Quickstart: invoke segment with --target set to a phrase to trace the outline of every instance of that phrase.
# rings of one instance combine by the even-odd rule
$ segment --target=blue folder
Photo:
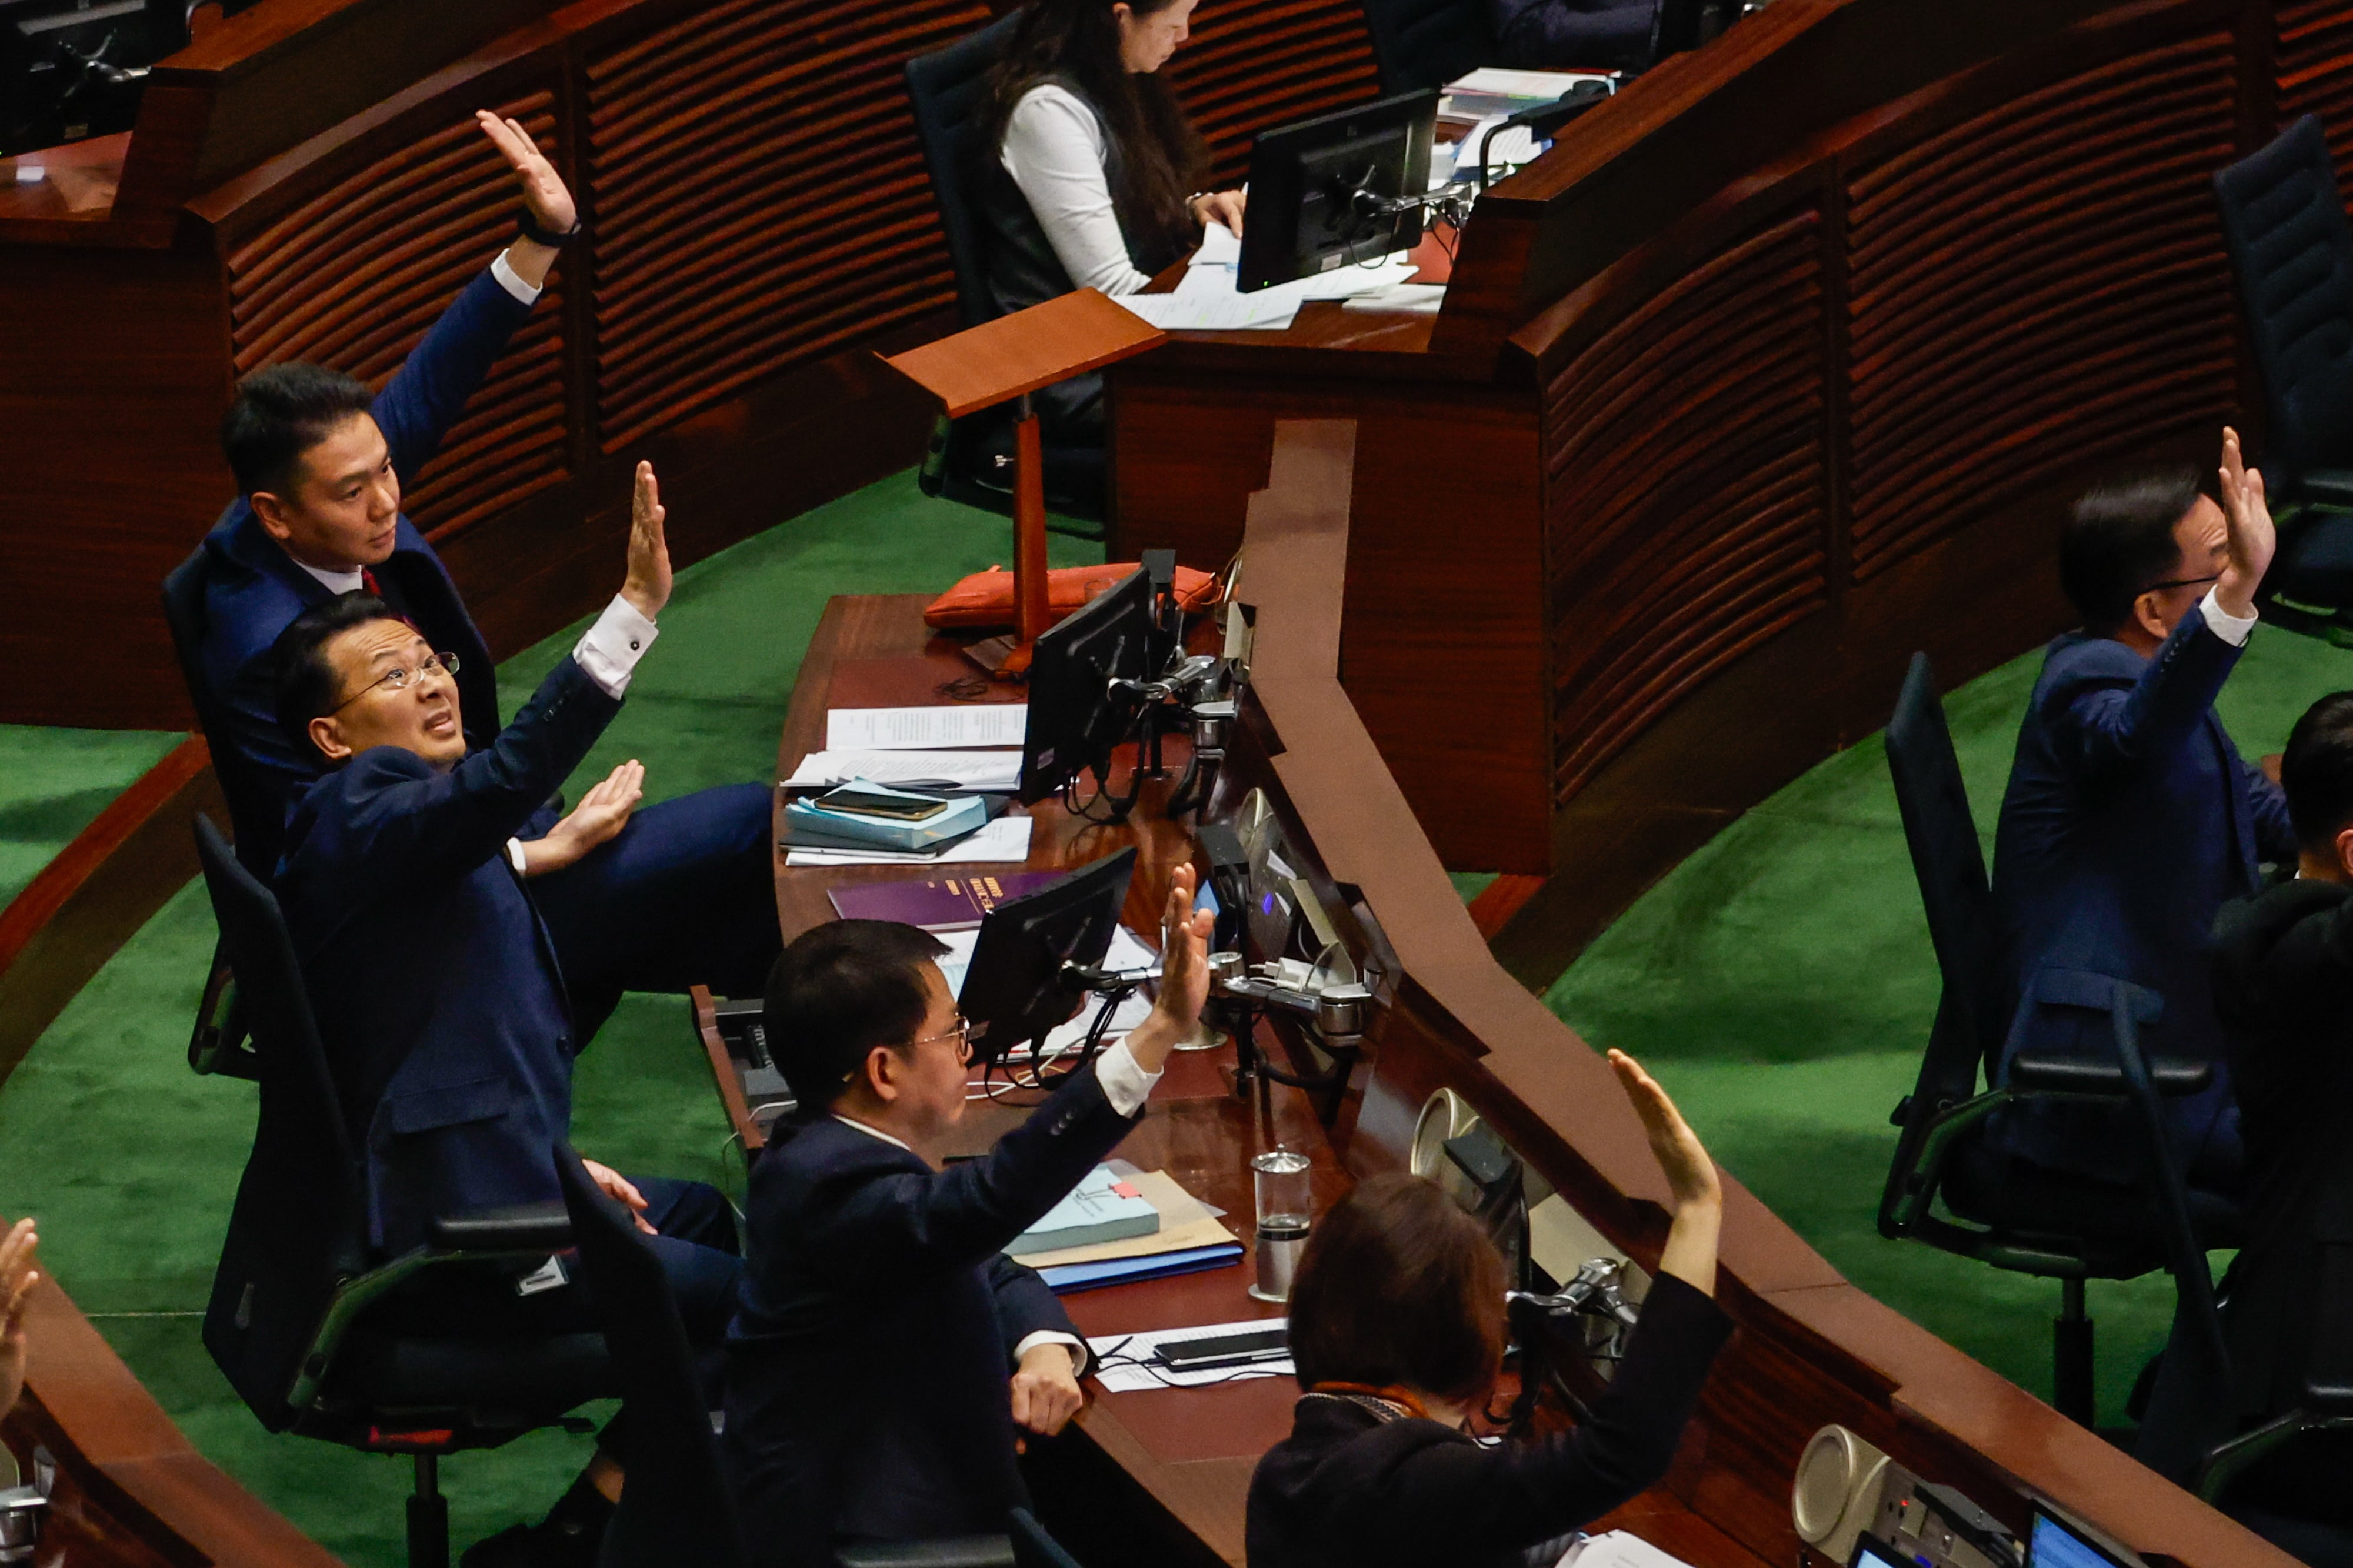
[[[1134,1258],[1052,1266],[1038,1270],[1044,1282],[1058,1293],[1163,1278],[1237,1264],[1243,1255],[1239,1243],[1226,1242],[1193,1248]]]

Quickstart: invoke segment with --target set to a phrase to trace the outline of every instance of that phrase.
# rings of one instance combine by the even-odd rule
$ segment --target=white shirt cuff
[[[533,304],[543,289],[525,281],[512,267],[505,252],[501,251],[491,265],[491,272],[495,280],[514,299],[525,305]]]
[[[617,595],[575,648],[573,658],[607,695],[617,700],[625,697],[636,664],[658,636],[657,624],[638,612],[624,597]]]
[[[1122,1117],[1133,1118],[1139,1112],[1163,1074],[1145,1072],[1137,1063],[1124,1037],[1103,1051],[1096,1061],[1097,1080],[1113,1110]]]
[[[517,875],[527,875],[527,868],[525,853],[522,843],[519,838],[510,837],[506,843],[506,852],[511,864]]]
[[[1016,1346],[1014,1358],[1017,1364],[1031,1349],[1042,1344],[1060,1344],[1070,1348],[1074,1375],[1083,1377],[1090,1365],[1090,1352],[1084,1342],[1072,1335],[1055,1331],[1037,1331],[1024,1337]]]
[[[2244,647],[2259,617],[2253,615],[2240,617],[2220,607],[2214,588],[2200,601],[2200,609],[2208,627],[2225,642],[2235,647]]]

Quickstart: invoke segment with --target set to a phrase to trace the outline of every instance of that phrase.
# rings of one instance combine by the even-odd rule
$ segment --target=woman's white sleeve
[[[999,159],[1029,203],[1058,259],[1077,288],[1092,287],[1110,296],[1140,291],[1151,279],[1133,265],[1113,205],[1104,169],[1103,131],[1089,107],[1065,89],[1049,83],[1030,89],[1018,102],[1008,119]]]

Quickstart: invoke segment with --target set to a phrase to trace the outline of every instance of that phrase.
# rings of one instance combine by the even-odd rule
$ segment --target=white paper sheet
[[[1441,308],[1446,289],[1443,285],[1407,283],[1346,300],[1342,307],[1345,310],[1434,314]]]
[[[1025,735],[1027,705],[976,703],[901,708],[839,709],[828,710],[826,751],[946,749],[1021,745]]]
[[[1161,331],[1280,330],[1289,326],[1301,302],[1295,299],[1267,299],[1261,295],[1244,296],[1229,291],[1120,296],[1115,301]]]
[[[911,855],[886,849],[874,850],[797,847],[787,849],[787,867],[881,865],[926,866],[976,863],[1013,863],[1027,860],[1032,820],[1026,816],[1009,815],[992,820],[951,848],[935,855]]]
[[[1190,1387],[1269,1376],[1293,1377],[1296,1372],[1290,1358],[1183,1373],[1174,1373],[1151,1362],[1152,1352],[1161,1345],[1270,1328],[1281,1320],[1262,1319],[1091,1338],[1088,1342],[1099,1363],[1095,1374],[1106,1390],[1125,1393],[1168,1387]]]
[[[1221,223],[1212,222],[1205,225],[1203,239],[1192,260],[1195,265],[1220,263],[1230,266],[1238,261],[1240,251],[1240,238]]]
[[[831,787],[857,778],[902,786],[928,784],[935,787],[1010,792],[1018,786],[1022,754],[1018,751],[816,751],[806,755],[785,784],[790,787]]]

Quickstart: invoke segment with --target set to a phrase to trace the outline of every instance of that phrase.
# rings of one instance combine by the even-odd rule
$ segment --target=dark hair
[[[2142,470],[2095,485],[2076,501],[2061,542],[2060,568],[2062,588],[2091,633],[2106,635],[2127,624],[2138,595],[2175,574],[2182,556],[2174,531],[2202,494],[2200,468],[2184,464]]]
[[[976,125],[976,145],[986,158],[996,158],[1013,110],[1024,93],[1050,79],[1063,78],[1092,106],[1117,153],[1110,195],[1132,258],[1142,270],[1155,271],[1178,258],[1197,237],[1186,200],[1207,175],[1207,151],[1170,89],[1156,73],[1131,73],[1122,60],[1113,0],[1029,0],[1007,46],[987,77]],[[1126,0],[1136,16],[1155,15],[1175,0]]]
[[[1366,1180],[1342,1198],[1311,1233],[1293,1283],[1289,1311],[1290,1343],[1301,1387],[1335,1381],[1378,1386],[1405,1384],[1453,1402],[1482,1399],[1498,1368],[1504,1346],[1505,1273],[1504,1262],[1483,1227],[1430,1181],[1393,1173]]]
[[[871,920],[838,920],[815,927],[786,946],[772,968],[766,989],[765,1020],[772,1055],[805,1113],[832,1104],[876,1046],[899,1046],[913,1039],[929,1006],[923,967],[948,949],[935,937],[912,925]]]
[[[311,720],[332,712],[340,701],[341,674],[326,656],[326,646],[343,632],[373,621],[403,619],[383,599],[364,591],[352,591],[305,610],[275,639],[270,653],[274,689],[274,712],[280,729],[300,752],[316,751],[308,729]]]
[[[221,427],[222,446],[241,493],[280,492],[290,485],[298,459],[347,418],[372,411],[373,396],[363,383],[343,372],[301,362],[267,366],[242,378]]]
[[[2281,779],[2297,840],[2306,847],[2325,848],[2353,819],[2353,691],[2341,691],[2319,699],[2300,717],[2291,732],[2282,763]]]

